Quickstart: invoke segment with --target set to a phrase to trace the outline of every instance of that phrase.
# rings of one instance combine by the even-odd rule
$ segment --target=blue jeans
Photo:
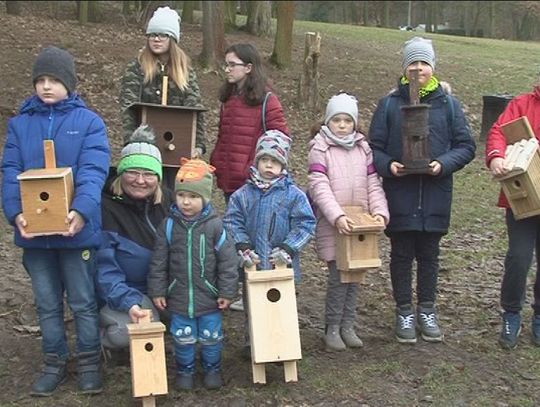
[[[177,369],[179,373],[190,374],[195,374],[196,348],[197,341],[201,346],[201,358],[204,372],[215,371],[221,371],[221,357],[223,345],[222,316],[222,311],[217,311],[194,318],[190,318],[177,314],[172,314],[170,331],[174,340],[175,357],[177,365]]]
[[[33,291],[42,335],[42,348],[44,353],[57,355],[62,358],[67,358],[69,351],[65,330],[64,319],[64,290],[67,294],[67,302],[74,315],[77,338],[76,345],[76,352],[98,352],[100,348],[97,305],[93,280],[96,268],[96,261],[95,250],[71,249],[23,249],[23,264],[31,278]]]
[[[520,312],[526,297],[527,278],[533,258],[533,253],[536,252],[536,278],[534,286],[534,301],[532,305],[535,315],[540,315],[540,217],[536,216],[516,221],[511,210],[507,208],[506,215],[506,221],[508,237],[508,249],[504,263],[505,269],[501,287],[501,305],[504,310],[508,312]]]

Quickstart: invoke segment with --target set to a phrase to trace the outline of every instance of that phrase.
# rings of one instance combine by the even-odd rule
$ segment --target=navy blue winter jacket
[[[401,132],[402,120],[401,106],[409,104],[409,86],[400,84],[398,89],[380,100],[371,122],[369,134],[369,142],[374,154],[374,163],[378,172],[383,178],[383,185],[390,212],[390,222],[386,229],[388,233],[403,231],[447,232],[450,223],[453,183],[453,173],[462,168],[474,158],[476,147],[470,127],[458,100],[451,95],[447,95],[440,85],[437,89],[420,100],[421,103],[429,104],[429,140],[431,151],[431,160],[436,160],[441,163],[442,169],[440,175],[409,175],[397,177],[390,172],[390,164],[394,161],[402,162],[402,136]],[[454,106],[449,106],[450,101]]]
[[[49,248],[53,249],[66,248],[70,249],[95,247],[99,245],[101,234],[101,215],[100,210],[101,192],[109,171],[110,151],[106,128],[102,119],[95,113],[89,109],[79,95],[73,93],[67,98],[53,105],[45,104],[35,95],[25,101],[20,110],[20,114],[9,120],[8,133],[3,155],[2,168],[3,173],[2,194],[3,211],[9,223],[13,225],[17,215],[22,212],[20,185],[16,176],[27,170],[45,168],[43,141],[49,139],[54,141],[57,167],[71,167],[74,179],[74,197],[70,209],[78,212],[85,219],[85,226],[79,233],[72,237],[57,235],[37,237],[30,239],[23,239],[15,226],[15,242],[18,246],[26,248]]]
[[[114,310],[127,312],[133,305],[142,303],[143,295],[147,294],[147,280],[153,248],[155,243],[157,229],[168,213],[172,200],[172,193],[164,188],[161,203],[155,203],[151,200],[132,200],[128,195],[117,196],[112,194],[107,186],[103,194],[102,210],[103,224],[102,243],[97,253],[98,267],[95,280],[100,306],[107,305]],[[112,169],[110,179],[111,183],[116,177],[116,171]]]

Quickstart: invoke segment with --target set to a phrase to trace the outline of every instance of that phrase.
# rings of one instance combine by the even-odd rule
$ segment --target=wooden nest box
[[[253,379],[253,383],[266,383],[265,370],[265,363],[274,362],[283,362],[286,382],[297,381],[297,374],[296,361],[301,359],[301,348],[293,269],[280,267],[273,270],[262,270],[246,269],[247,298],[249,314],[249,324]]]
[[[372,216],[364,212],[361,207],[349,207],[345,206],[343,209],[348,217],[354,221],[354,226],[350,235],[336,234],[336,265],[340,273],[341,282],[345,283],[362,282],[368,269],[378,268],[382,264],[379,254],[378,242],[380,233],[385,229],[384,223],[376,221]]]
[[[66,222],[74,194],[73,170],[69,167],[63,168],[57,168],[53,140],[44,140],[45,168],[28,170],[16,176],[20,183],[20,189],[23,215],[27,223],[26,232],[33,236],[61,234],[69,231],[69,226]]]
[[[155,395],[163,395],[168,393],[164,339],[165,325],[160,322],[150,322],[151,310],[147,310],[147,316],[135,324],[126,324],[130,338],[130,348],[131,370],[133,397],[141,397],[146,398],[146,402]]]
[[[501,184],[502,189],[511,207],[514,217],[518,220],[533,216],[540,215],[540,156],[538,150],[538,144],[526,115],[500,126],[507,140],[507,150],[504,164],[508,171],[505,175],[496,178]]]
[[[206,110],[202,108],[164,105],[145,103],[134,103],[128,109],[135,109],[137,116],[137,124],[147,124],[153,129],[156,136],[156,144],[161,153],[163,166],[168,167],[179,167],[181,157],[192,157],[192,152],[195,147],[197,124],[197,113]]]

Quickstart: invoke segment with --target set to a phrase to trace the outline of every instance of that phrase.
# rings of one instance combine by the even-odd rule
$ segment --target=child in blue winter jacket
[[[75,90],[77,80],[74,59],[67,51],[51,46],[41,50],[33,66],[32,79],[36,94],[25,101],[18,115],[9,121],[7,138],[3,155],[2,203],[5,216],[15,230],[15,244],[23,248],[23,264],[31,279],[40,324],[45,365],[39,378],[32,384],[31,395],[49,397],[66,377],[66,366],[69,350],[65,332],[63,300],[65,290],[68,304],[74,315],[77,338],[76,351],[78,358],[79,391],[83,393],[98,393],[102,391],[102,379],[100,371],[100,345],[97,308],[93,279],[96,267],[95,251],[100,242],[101,228],[101,191],[108,173],[110,152],[105,124],[97,114],[88,109]],[[17,176],[27,170],[45,167],[43,140],[54,140],[57,167],[72,167],[75,192],[66,219],[69,229],[64,235],[37,236],[33,237],[27,233],[27,221],[23,216],[20,185]]]
[[[250,266],[256,263],[258,268],[262,270],[272,269],[273,265],[277,263],[292,265],[296,280],[300,280],[300,252],[314,236],[316,221],[307,197],[303,191],[295,185],[287,170],[287,163],[291,139],[279,130],[268,130],[258,139],[255,155],[255,166],[250,167],[250,176],[245,185],[231,195],[224,219],[224,225],[232,237],[241,256],[241,267]],[[249,348],[246,325],[246,350]],[[244,301],[244,309],[247,314],[247,305]]]

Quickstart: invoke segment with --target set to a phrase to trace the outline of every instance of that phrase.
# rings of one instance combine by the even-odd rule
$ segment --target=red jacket
[[[247,105],[241,95],[233,95],[223,105],[220,114],[219,130],[216,144],[210,158],[211,163],[216,169],[215,173],[218,187],[225,193],[232,193],[244,184],[249,175],[249,167],[253,164],[257,140],[263,134],[262,113],[262,105],[252,106]],[[267,100],[266,111],[266,130],[277,129],[290,136],[283,110],[277,96],[271,94]]]
[[[504,158],[507,144],[505,137],[501,130],[501,125],[518,118],[522,116],[527,116],[536,138],[540,140],[540,86],[537,86],[532,92],[520,95],[512,99],[489,131],[486,144],[486,163],[489,169],[491,160],[497,157]],[[501,190],[498,203],[498,206],[506,208],[510,207],[507,199]]]

